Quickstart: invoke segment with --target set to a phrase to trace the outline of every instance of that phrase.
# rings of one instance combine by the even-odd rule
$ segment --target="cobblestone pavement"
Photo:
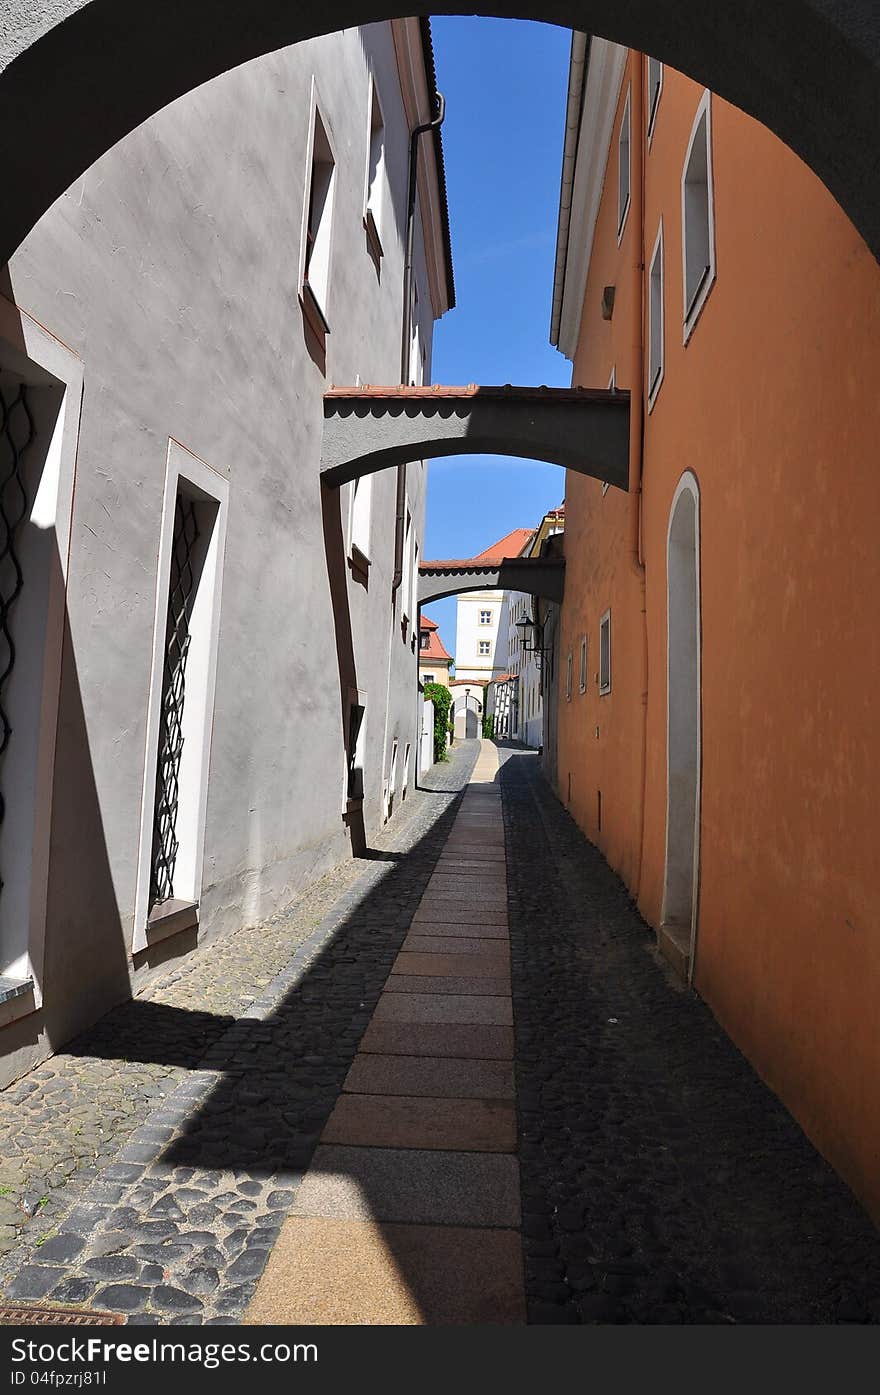
[[[824,1323],[880,1321],[880,1237],[852,1196],[718,1026],[700,997],[676,984],[654,947],[654,938],[602,857],[584,838],[538,774],[536,757],[510,751],[501,778],[507,845],[526,1282],[530,1321],[541,1323]]]
[[[157,981],[144,994],[109,1013],[93,1029],[0,1095],[0,1269],[0,1288],[8,1299],[65,1301],[129,1313],[136,1322],[234,1322],[247,1302],[342,1080],[441,849],[457,800],[477,756],[478,742],[465,742],[429,774],[425,790],[413,790],[368,857],[343,863],[273,921],[226,936]]]

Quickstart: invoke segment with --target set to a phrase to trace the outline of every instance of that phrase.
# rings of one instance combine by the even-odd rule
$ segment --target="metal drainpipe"
[[[409,378],[411,325],[411,294],[417,176],[418,142],[420,135],[439,128],[445,119],[445,98],[437,92],[437,115],[433,120],[415,127],[410,135],[408,200],[407,207],[407,229],[403,287],[403,302],[400,381],[405,386]],[[397,466],[395,541],[395,563],[392,584],[392,592],[398,589],[402,581],[406,483],[406,464]]]
[[[642,702],[640,824],[636,866],[632,890],[636,901],[640,892],[645,825],[647,750],[648,652],[645,564],[642,555],[641,538],[644,432],[645,267],[645,151],[644,98],[645,68],[644,55],[634,52],[631,85],[631,130],[630,145],[633,163],[632,187],[635,205],[631,208],[633,247],[632,279],[630,404],[629,497],[629,552],[631,565],[640,582],[640,606],[642,615],[641,698]]]

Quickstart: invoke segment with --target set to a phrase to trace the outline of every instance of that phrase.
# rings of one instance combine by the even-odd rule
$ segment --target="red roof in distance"
[[[452,662],[452,657],[445,648],[439,634],[437,623],[423,613],[420,619],[420,629],[427,632],[429,636],[428,647],[419,647],[419,662]]]

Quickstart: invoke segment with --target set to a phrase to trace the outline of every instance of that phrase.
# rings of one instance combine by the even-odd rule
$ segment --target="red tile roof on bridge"
[[[472,398],[476,397],[533,399],[566,402],[588,401],[592,399],[605,401],[616,395],[622,400],[629,395],[619,390],[586,388],[582,387],[560,388],[543,386],[481,385],[472,383],[465,385],[447,385],[437,384],[417,386],[399,385],[376,385],[364,384],[356,386],[332,385],[324,393],[324,399],[346,398],[369,399],[410,400],[445,398]]]

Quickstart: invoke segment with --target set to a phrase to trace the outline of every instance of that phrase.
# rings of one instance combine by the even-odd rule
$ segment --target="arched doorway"
[[[698,911],[701,762],[701,655],[699,521],[699,485],[690,470],[681,477],[672,501],[667,539],[667,802],[665,875],[660,945],[690,981],[694,968]]]

